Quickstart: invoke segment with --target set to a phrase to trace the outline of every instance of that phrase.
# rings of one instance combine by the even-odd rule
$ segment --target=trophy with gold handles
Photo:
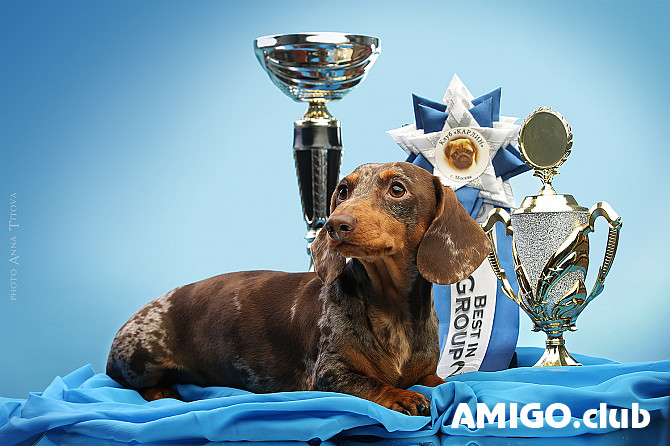
[[[325,106],[327,102],[341,99],[363,81],[380,53],[380,43],[377,37],[328,32],[266,36],[257,38],[253,44],[256,57],[274,84],[285,94],[298,102],[306,102],[310,105],[303,118],[294,122],[294,157],[304,217],[307,224],[307,252],[311,255],[311,244],[327,219],[329,212],[329,200],[339,181],[339,174],[342,155],[342,145],[340,133],[340,122],[331,115]]]
[[[530,317],[534,325],[533,331],[544,331],[547,336],[545,352],[535,366],[581,365],[566,350],[562,332],[576,330],[576,320],[588,303],[603,291],[605,279],[610,269],[617,249],[622,220],[606,202],[599,202],[589,209],[579,206],[571,195],[558,195],[550,183],[570,154],[572,143],[571,129],[563,117],[556,111],[544,107],[536,110],[527,117],[521,127],[519,137],[520,150],[525,162],[535,170],[535,176],[542,178],[543,186],[538,195],[526,197],[519,208],[509,213],[500,208],[492,210],[482,226],[492,241],[495,222],[505,224],[507,235],[513,235],[512,252],[515,271],[519,286],[518,295],[514,292],[500,263],[495,249],[489,254],[489,261],[506,295],[517,303]],[[609,230],[604,259],[593,288],[588,294],[585,284],[589,260],[589,233],[594,231],[595,220],[601,216],[608,220]]]

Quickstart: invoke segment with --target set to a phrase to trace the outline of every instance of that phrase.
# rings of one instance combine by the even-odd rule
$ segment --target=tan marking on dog
[[[371,256],[378,257],[382,254],[391,255],[400,249],[404,249],[404,245],[398,244],[399,237],[395,236],[399,230],[402,234],[405,228],[403,224],[378,211],[376,207],[368,200],[362,201],[354,199],[345,201],[336,208],[334,214],[348,214],[357,219],[357,227],[342,244],[329,239],[330,248],[347,257],[362,257]]]
[[[412,353],[410,338],[411,328],[404,325],[402,321],[395,318],[386,311],[379,311],[374,308],[369,316],[373,330],[377,335],[378,343],[389,353],[388,357],[392,360],[392,369],[400,378],[404,366],[410,358]]]
[[[359,178],[359,174],[355,172],[353,172],[345,177],[344,179],[349,183],[356,183]]]
[[[379,176],[381,180],[386,181],[396,177],[400,174],[396,171],[391,169],[387,169],[379,173]]]

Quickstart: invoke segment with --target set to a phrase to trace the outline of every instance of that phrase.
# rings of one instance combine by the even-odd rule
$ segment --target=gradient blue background
[[[670,307],[668,287],[668,126],[670,115],[670,9],[667,1],[622,1],[370,2],[341,0],[332,2],[116,1],[1,1],[0,6],[0,145],[2,165],[0,221],[9,221],[9,194],[17,193],[19,229],[11,233],[3,223],[0,277],[0,395],[21,397],[44,388],[51,380],[89,362],[103,373],[109,346],[118,328],[143,304],[174,287],[225,272],[250,269],[304,270],[307,266],[303,224],[292,156],[292,124],[307,108],[288,99],[272,84],[253,56],[252,41],[262,35],[320,30],[370,34],[382,39],[382,54],[363,85],[329,109],[342,122],[344,146],[343,174],[363,163],[404,160],[404,153],[384,132],[412,121],[411,92],[440,100],[453,74],[457,72],[475,96],[502,86],[502,114],[522,118],[541,105],[558,109],[573,127],[574,151],[553,183],[559,192],[573,194],[584,207],[605,199],[624,219],[618,254],[603,293],[581,314],[578,332],[565,335],[571,351],[626,361],[660,360],[670,358]],[[9,299],[9,237],[16,234],[19,258],[16,301]],[[589,286],[601,261],[607,224],[599,220],[593,243]],[[539,190],[540,182],[528,173],[512,181],[517,201]],[[543,345],[544,335],[530,332],[530,321],[522,314],[519,345]]]

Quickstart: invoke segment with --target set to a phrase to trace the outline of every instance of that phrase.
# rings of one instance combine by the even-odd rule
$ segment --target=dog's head
[[[452,165],[454,167],[459,170],[464,170],[470,168],[476,160],[476,152],[470,139],[466,138],[457,138],[450,141],[446,144],[444,151],[445,155]]]
[[[328,285],[343,272],[347,258],[357,258],[363,261],[374,261],[382,257],[404,257],[416,263],[419,273],[428,281],[439,284],[451,284],[467,278],[482,262],[491,250],[491,244],[482,229],[466,212],[451,189],[442,185],[439,179],[423,169],[409,163],[363,164],[340,182],[331,198],[331,215],[312,245],[312,255],[317,275]]]

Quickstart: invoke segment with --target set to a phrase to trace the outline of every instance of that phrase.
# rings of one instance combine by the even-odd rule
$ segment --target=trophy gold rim
[[[573,135],[569,125],[563,116],[558,112],[548,107],[540,107],[527,116],[521,125],[519,135],[519,147],[522,158],[527,164],[537,170],[545,170],[556,169],[562,165],[567,159],[571,152]],[[565,132],[566,145],[561,155],[554,157],[557,159],[554,162],[544,163],[539,162],[532,154],[533,150],[528,146],[528,141],[526,141],[526,134],[528,127],[533,120],[544,114],[548,114],[558,119]]]

